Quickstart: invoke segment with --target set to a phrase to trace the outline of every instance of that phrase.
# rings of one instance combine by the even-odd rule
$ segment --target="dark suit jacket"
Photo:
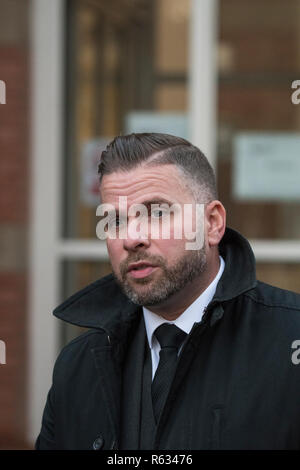
[[[166,404],[157,427],[153,449],[300,449],[300,364],[292,360],[294,340],[300,340],[300,295],[267,285],[256,280],[254,255],[246,239],[232,229],[227,229],[219,248],[225,262],[225,269],[213,299],[208,306],[201,322],[195,324],[182,352]],[[128,300],[120,290],[112,275],[108,275],[75,294],[55,309],[54,314],[59,318],[91,329],[68,344],[61,352],[54,367],[52,387],[49,392],[44,412],[41,432],[36,441],[36,449],[118,449],[120,440],[120,410],[124,357],[136,331],[141,309]]]

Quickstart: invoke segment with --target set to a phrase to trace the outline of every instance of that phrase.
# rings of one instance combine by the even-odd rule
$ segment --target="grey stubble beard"
[[[159,266],[162,272],[155,278],[156,273],[151,274],[145,278],[135,279],[128,281],[128,272],[127,274],[128,263],[121,265],[120,268],[121,278],[113,271],[114,276],[121,289],[128,298],[136,305],[148,307],[157,305],[168,299],[174,294],[184,289],[190,283],[201,277],[207,268],[207,263],[205,249],[196,250],[187,251],[173,266],[168,267],[162,257],[158,256],[153,256],[148,258],[143,255],[138,259],[130,260],[130,263],[137,262],[140,260],[148,261]],[[139,290],[138,285],[147,286],[148,283],[148,288]],[[137,288],[133,284],[136,282]]]

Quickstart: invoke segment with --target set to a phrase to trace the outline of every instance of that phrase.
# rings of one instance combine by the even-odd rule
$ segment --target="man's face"
[[[187,238],[183,235],[181,239],[174,238],[174,229],[176,225],[176,215],[170,214],[170,237],[164,240],[161,235],[158,240],[152,237],[150,227],[146,237],[129,234],[129,227],[136,217],[128,216],[127,229],[125,238],[107,238],[107,247],[114,276],[128,298],[136,304],[145,306],[160,305],[175,293],[180,292],[185,296],[185,287],[200,276],[206,270],[206,260],[205,247],[197,250],[186,250]],[[145,201],[152,203],[164,203],[169,202],[169,206],[175,203],[183,209],[185,204],[195,207],[195,201],[191,192],[182,185],[180,174],[176,166],[171,164],[157,165],[150,167],[140,166],[127,172],[116,172],[103,177],[100,190],[101,198],[101,203],[111,204],[117,211],[119,207],[119,196],[126,196],[128,209],[132,204],[145,204]],[[145,261],[153,266],[138,270],[134,269],[128,271],[130,264]],[[151,223],[152,216],[150,207],[148,223]],[[195,212],[193,212],[193,231],[195,228]],[[157,211],[154,215],[160,217],[164,213]],[[162,217],[158,223],[163,223]]]

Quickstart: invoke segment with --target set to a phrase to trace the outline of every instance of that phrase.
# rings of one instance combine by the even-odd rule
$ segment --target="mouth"
[[[136,263],[129,266],[128,273],[130,277],[137,278],[143,278],[148,276],[157,269],[158,269],[158,266],[155,266],[144,263]]]

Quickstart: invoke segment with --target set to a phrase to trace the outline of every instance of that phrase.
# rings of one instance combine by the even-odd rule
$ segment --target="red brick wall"
[[[24,47],[2,46],[2,48],[0,43],[0,77],[6,84],[6,105],[0,105],[0,187],[1,194],[0,205],[0,219],[1,223],[7,223],[22,224],[27,223],[28,217],[28,203],[27,199],[28,191],[28,121],[29,117],[28,100],[28,52]]]
[[[6,364],[0,364],[0,449],[26,448],[26,398],[27,355],[26,340],[27,300],[28,271],[27,262],[27,250],[29,179],[29,82],[28,43],[26,39],[28,32],[28,4],[27,0],[9,2],[0,0],[1,13],[0,22],[0,79],[6,83],[6,105],[0,105],[0,339],[6,342]]]

